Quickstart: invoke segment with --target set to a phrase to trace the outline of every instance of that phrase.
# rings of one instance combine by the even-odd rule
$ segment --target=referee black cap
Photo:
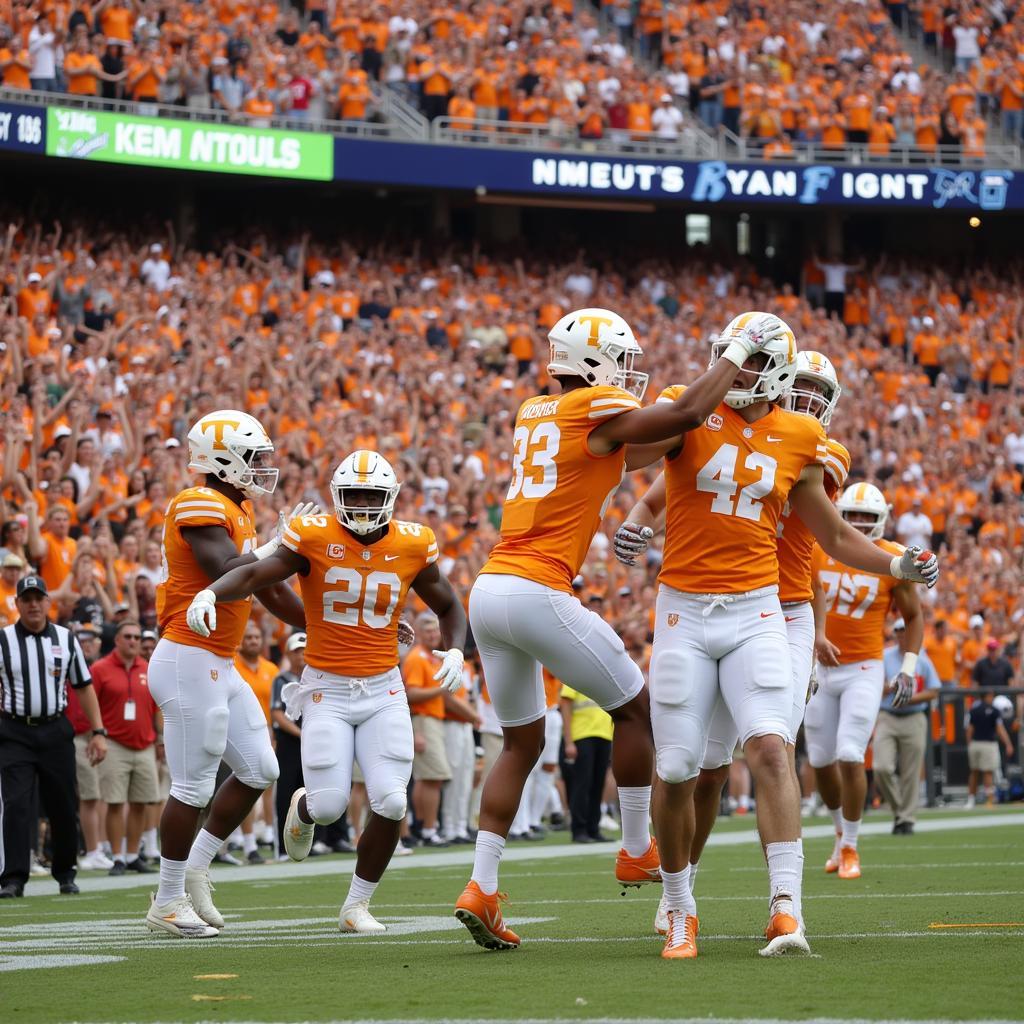
[[[48,595],[48,590],[45,582],[41,577],[34,575],[29,575],[18,580],[16,587],[16,597],[22,597],[27,591],[34,590],[38,591],[44,595]]]

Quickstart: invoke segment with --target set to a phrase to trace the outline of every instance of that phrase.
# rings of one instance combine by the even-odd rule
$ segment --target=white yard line
[[[802,1018],[812,1020],[817,1024],[1020,1024],[1020,1021],[996,1019],[958,1020],[946,1019],[910,1019],[826,1018]],[[402,1019],[372,1019],[319,1022],[314,1024],[482,1024],[478,1018],[406,1018]],[[671,1024],[794,1024],[794,1018],[724,1018],[702,1017],[698,1018],[671,1018]],[[578,1017],[566,1018],[531,1018],[487,1019],[486,1024],[566,1024],[580,1021]],[[585,1024],[667,1024],[668,1018],[596,1018],[588,1017]],[[215,1021],[199,1021],[192,1024],[286,1024],[286,1022],[260,1021],[226,1021],[222,1018]],[[287,1022],[287,1024],[313,1024],[313,1022]],[[153,1024],[177,1024],[177,1022],[166,1021]],[[84,1024],[76,1021],[66,1024]]]
[[[250,866],[218,868],[213,871],[214,883],[243,881],[260,883],[318,876],[349,876],[355,867],[355,858],[335,859],[314,858],[298,864],[292,862],[268,863],[259,868]],[[513,846],[506,849],[502,860],[505,865],[522,862],[603,857],[611,861],[616,846],[610,843],[593,845]],[[1024,812],[1012,812],[954,818],[925,819],[916,824],[916,833],[960,832],[1012,825],[1024,826]],[[394,859],[388,869],[392,881],[408,869],[469,867],[473,862],[473,848],[467,848],[426,854],[419,849],[412,857]],[[81,876],[79,882],[89,892],[155,887],[157,877],[152,874],[116,877],[102,876],[97,877]],[[752,828],[744,831],[712,833],[707,845],[711,847],[733,847],[759,843],[757,832]],[[29,880],[25,890],[25,897],[51,896],[56,894],[53,880]],[[833,838],[835,828],[829,823],[804,827],[804,839]],[[891,832],[891,822],[863,822],[860,835],[885,835]],[[1020,862],[970,862],[967,866],[1018,866]],[[917,867],[926,865],[894,865],[898,867]],[[934,866],[949,867],[950,863],[939,863]],[[765,870],[759,867],[748,870]]]

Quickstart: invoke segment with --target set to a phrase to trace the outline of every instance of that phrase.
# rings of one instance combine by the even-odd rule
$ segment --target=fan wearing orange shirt
[[[308,515],[290,521],[279,548],[265,559],[235,568],[194,598],[189,614],[189,625],[198,632],[219,635],[216,610],[299,574],[307,640],[303,676],[281,691],[289,719],[302,718],[301,756],[305,786],[293,794],[284,827],[285,849],[293,860],[305,860],[311,849],[315,824],[332,824],[346,811],[351,791],[354,758],[362,769],[372,814],[359,839],[355,872],[338,920],[341,931],[375,935],[387,930],[369,911],[369,902],[395,850],[407,808],[407,791],[415,751],[406,690],[398,666],[398,619],[410,587],[438,617],[444,649],[436,652],[441,665],[432,675],[438,687],[453,692],[461,687],[466,620],[463,608],[437,565],[438,547],[432,530],[419,524],[391,519],[400,486],[391,465],[377,452],[360,449],[341,462],[330,480],[335,515]]]
[[[857,840],[867,789],[864,760],[886,685],[883,668],[885,622],[891,608],[895,607],[907,625],[899,640],[904,659],[901,673],[892,681],[894,706],[900,706],[913,696],[916,659],[923,642],[923,618],[918,594],[910,582],[894,579],[891,575],[853,567],[815,547],[813,560],[817,622],[826,611],[824,631],[819,628],[816,650],[821,667],[818,688],[806,707],[805,724],[808,758],[815,771],[818,790],[836,825],[836,841],[825,870],[847,880],[861,877]],[[898,560],[912,550],[882,539],[890,509],[883,494],[875,486],[860,482],[846,489],[836,505],[845,520],[857,529],[884,554]]]
[[[642,675],[609,623],[580,603],[571,586],[627,466],[626,445],[650,446],[642,461],[648,465],[681,434],[699,427],[727,393],[738,368],[766,339],[745,333],[721,360],[675,400],[641,409],[647,376],[634,369],[642,351],[625,319],[610,310],[593,308],[568,313],[550,329],[548,374],[562,386],[559,393],[528,398],[519,408],[513,432],[512,477],[503,508],[501,537],[476,581],[470,595],[470,617],[489,694],[503,731],[504,747],[484,785],[473,871],[454,911],[479,945],[493,949],[517,948],[521,939],[503,924],[498,895],[498,871],[504,847],[528,778],[543,750],[547,712],[541,666],[607,711],[615,722],[612,758],[622,816],[622,846],[616,859],[616,878],[627,886],[659,881],[658,851],[648,832],[652,769],[649,702]]]
[[[145,920],[149,930],[179,938],[216,937],[225,922],[212,902],[209,865],[225,839],[243,822],[262,792],[274,783],[279,772],[262,706],[234,667],[233,658],[243,636],[251,604],[248,600],[224,605],[218,635],[201,639],[189,627],[186,616],[193,597],[229,569],[269,555],[279,544],[279,536],[257,549],[251,499],[273,493],[279,471],[268,463],[275,449],[261,424],[248,414],[231,409],[211,412],[194,424],[188,433],[189,469],[205,475],[205,484],[184,489],[168,503],[163,532],[162,577],[157,588],[157,614],[161,636],[149,664],[149,688],[163,714],[166,757],[172,786],[161,820],[160,886]],[[291,590],[283,585],[260,593],[260,600],[277,616],[301,629],[304,625],[301,603]],[[215,792],[217,771],[222,758],[233,772]],[[203,828],[197,833],[200,811],[209,803],[211,807]]]
[[[666,543],[660,578],[650,676],[652,721],[660,783],[654,817],[661,853],[668,933],[662,955],[670,960],[696,957],[697,915],[688,876],[694,827],[693,799],[712,721],[722,712],[731,716],[759,792],[758,824],[768,863],[770,891],[768,941],[761,956],[807,951],[800,901],[803,854],[800,838],[800,794],[786,749],[793,741],[793,670],[779,589],[778,526],[787,500],[814,537],[829,550],[874,571],[926,578],[912,558],[891,560],[840,519],[826,491],[823,476],[832,456],[820,422],[775,404],[789,395],[796,375],[795,339],[788,326],[772,314],[751,311],[734,319],[714,343],[712,367],[732,341],[748,332],[770,339],[737,373],[725,399],[700,427],[682,438],[668,455],[665,472]],[[654,517],[641,500],[623,528],[650,529]],[[681,391],[677,385],[664,391],[659,401],[672,401]]]

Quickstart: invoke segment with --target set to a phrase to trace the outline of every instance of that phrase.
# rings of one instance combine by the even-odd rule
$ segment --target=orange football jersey
[[[207,638],[200,637],[189,629],[185,614],[194,596],[212,583],[198,563],[181,531],[189,527],[218,526],[223,527],[240,553],[252,551],[256,536],[251,504],[246,500],[240,507],[218,491],[203,486],[182,490],[169,504],[165,516],[163,535],[163,577],[157,588],[157,615],[162,636],[181,644],[200,647],[225,657],[233,656],[241,641],[249,615],[252,598],[227,603],[217,602],[217,629]]]
[[[618,415],[641,407],[635,396],[615,386],[597,386],[577,389],[555,396],[536,396],[523,403],[516,418],[511,482],[503,510],[501,537],[481,572],[513,575],[535,581],[556,590],[572,593],[571,580],[577,575],[609,503],[625,472],[625,445],[605,457],[590,452],[587,436],[597,427]]]
[[[282,545],[309,561],[309,572],[300,576],[301,597],[305,608],[307,631],[306,662],[315,668],[341,676],[366,677],[384,673],[396,667],[399,660],[397,634],[398,620],[410,585],[423,569],[437,561],[439,551],[433,530],[417,523],[392,521],[385,535],[370,547],[344,528],[334,515],[316,515],[292,520],[285,532]]]
[[[824,590],[827,610],[826,637],[841,650],[838,659],[842,665],[883,658],[885,620],[892,604],[892,592],[900,581],[890,576],[881,576],[848,567],[836,561],[815,544],[812,554],[812,570]],[[905,548],[893,542],[881,540],[875,542],[879,548],[893,555],[901,554]]]
[[[787,496],[807,464],[824,461],[827,451],[824,430],[815,418],[773,407],[767,415],[750,424],[737,411],[722,403],[698,428],[685,434],[682,449],[666,462],[666,520],[664,558],[658,581],[684,593],[741,593],[778,584],[777,528]],[[685,388],[674,385],[659,395],[659,401],[673,401]]]
[[[792,513],[788,500],[784,506],[778,529],[779,587],[779,600],[784,603],[809,601],[813,598],[811,557],[815,542],[814,536],[798,516]],[[850,469],[850,456],[845,447],[832,439],[826,439],[827,453],[823,463],[825,492],[833,499],[844,484]]]

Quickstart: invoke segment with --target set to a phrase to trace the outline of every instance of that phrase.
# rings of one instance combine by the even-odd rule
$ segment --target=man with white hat
[[[684,120],[684,116],[678,107],[674,105],[672,95],[666,92],[660,95],[659,106],[652,111],[651,119],[652,125],[659,138],[673,141],[678,139]]]

